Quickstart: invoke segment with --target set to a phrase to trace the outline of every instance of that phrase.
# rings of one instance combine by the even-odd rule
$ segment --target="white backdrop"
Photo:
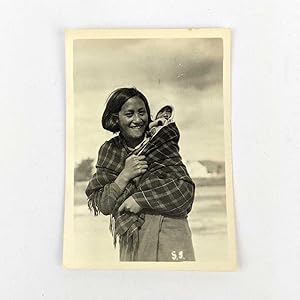
[[[300,265],[300,190],[299,186],[300,116],[300,58],[299,53],[300,5],[298,1],[216,1],[173,1],[169,0],[137,1],[58,1],[14,1],[3,0],[0,5],[0,75],[1,169],[0,252],[0,299],[153,299],[289,299],[300,299],[299,273]],[[227,27],[233,29],[232,63],[232,112],[234,176],[239,268],[236,273],[140,272],[67,271],[61,267],[63,218],[65,113],[64,78],[64,29],[79,28],[128,28],[132,27],[151,28]]]

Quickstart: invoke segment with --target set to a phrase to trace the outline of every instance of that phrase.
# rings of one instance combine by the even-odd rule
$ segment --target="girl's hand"
[[[120,174],[118,176],[115,181],[115,182],[119,187],[122,192],[124,191],[127,185],[132,179],[141,175],[145,173],[148,167],[147,163],[145,160],[145,156],[143,155],[139,156],[135,155],[132,155],[126,159],[124,168]]]
[[[121,172],[125,179],[126,178],[128,181],[128,182],[132,179],[145,173],[146,172],[148,167],[147,162],[144,155],[139,156],[135,155],[131,155],[131,156],[127,158],[125,162],[125,166],[122,172]]]
[[[118,210],[120,214],[123,211],[127,211],[135,214],[139,213],[142,209],[134,199],[131,195],[130,197],[125,200],[119,208]]]

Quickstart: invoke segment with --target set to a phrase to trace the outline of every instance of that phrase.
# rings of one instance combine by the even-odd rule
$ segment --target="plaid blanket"
[[[177,217],[185,217],[191,210],[194,198],[194,184],[189,175],[185,167],[179,154],[178,142],[180,137],[178,129],[175,123],[171,123],[164,127],[152,138],[144,145],[141,153],[139,148],[131,153],[126,146],[122,137],[118,136],[104,143],[99,151],[97,165],[96,164],[97,171],[89,182],[86,192],[88,199],[89,207],[93,209],[96,216],[101,211],[112,215],[110,227],[114,237],[114,244],[116,244],[116,237],[119,236],[120,245],[125,245],[128,250],[132,255],[132,260],[138,245],[138,230],[143,225],[145,212]],[[132,180],[119,196],[116,191],[117,199],[112,196],[102,197],[103,192],[107,185],[115,180],[124,167],[126,158],[131,155],[139,153],[145,155],[148,165],[148,171],[141,176],[138,180]],[[119,206],[131,195],[143,209],[141,213],[136,215],[129,212],[118,213]]]

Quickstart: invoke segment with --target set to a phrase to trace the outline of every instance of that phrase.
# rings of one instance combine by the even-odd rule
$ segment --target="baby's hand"
[[[164,125],[164,124],[166,121],[166,119],[162,118],[158,118],[160,119],[157,119],[149,124],[149,128],[151,129],[151,128],[160,126]]]

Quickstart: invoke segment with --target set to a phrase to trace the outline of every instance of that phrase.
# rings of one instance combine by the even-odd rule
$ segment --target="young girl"
[[[106,215],[111,215],[111,228],[114,238],[114,243],[119,236],[120,252],[120,260],[125,261],[191,261],[195,259],[190,231],[187,216],[191,209],[194,198],[194,185],[188,174],[179,154],[178,142],[179,138],[179,133],[175,123],[171,123],[167,126],[161,128],[143,149],[139,156],[134,153],[145,140],[150,121],[150,111],[147,99],[141,92],[133,88],[122,88],[113,92],[109,98],[102,119],[103,128],[114,133],[118,131],[119,135],[104,143],[100,148],[96,167],[97,171],[89,182],[86,192],[89,199],[89,207],[93,208],[96,215],[100,212]],[[136,186],[133,178],[141,176]]]

